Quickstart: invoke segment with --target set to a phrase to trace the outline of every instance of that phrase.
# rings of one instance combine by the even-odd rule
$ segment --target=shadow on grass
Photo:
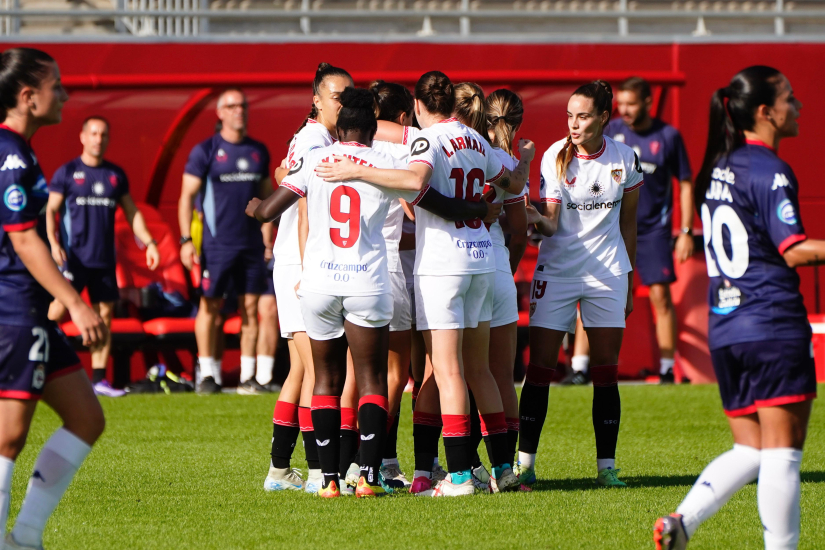
[[[624,477],[620,478],[631,488],[675,487],[679,486],[690,487],[694,484],[699,474],[694,475],[660,476],[644,476]],[[573,479],[539,479],[532,487],[534,491],[582,491],[602,489],[597,483],[595,478],[577,478]],[[825,472],[819,471],[801,472],[801,483],[825,483]]]

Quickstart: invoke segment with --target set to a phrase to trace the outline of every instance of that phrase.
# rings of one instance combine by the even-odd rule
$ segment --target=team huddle
[[[258,322],[254,302],[268,291],[276,297],[281,335],[289,340],[290,370],[275,407],[267,491],[301,490],[327,498],[383,496],[403,489],[420,496],[442,497],[531,490],[539,473],[536,458],[562,340],[581,322],[589,340],[597,484],[622,489],[615,457],[621,414],[617,364],[626,318],[632,311],[640,189],[647,173],[631,128],[614,128],[612,86],[600,80],[577,87],[567,103],[568,135],[551,146],[541,158],[540,211],[528,199],[528,172],[536,151],[530,140],[514,140],[525,115],[519,95],[502,88],[486,96],[476,83],[454,83],[440,71],[424,73],[412,93],[402,85],[376,81],[368,89],[356,88],[347,71],[322,62],[313,81],[313,107],[271,178],[267,148],[245,135],[247,101],[240,90],[226,90],[217,103],[224,127],[193,149],[186,167],[181,198],[181,260],[191,269],[196,255],[189,229],[194,201],[203,217],[201,327],[199,350],[200,391],[220,391],[220,367],[215,358],[214,319],[232,285],[244,305],[244,327]],[[799,463],[816,386],[807,319],[794,267],[819,263],[825,242],[806,238],[799,215],[798,184],[790,168],[775,153],[781,139],[798,134],[799,104],[786,77],[773,68],[757,66],[743,70],[713,96],[707,152],[696,182],[695,206],[702,218],[710,286],[710,348],[735,447],[709,464],[676,512],[655,522],[654,541],[658,549],[684,549],[694,531],[739,489],[756,478],[766,549],[794,549],[799,541]],[[16,49],[3,52],[0,95],[6,121],[0,126],[1,192],[0,321],[0,390],[0,528],[5,527],[14,460],[22,449],[37,399],[42,397],[65,422],[40,453],[16,526],[5,538],[5,548],[40,548],[44,525],[103,428],[103,414],[76,356],[48,314],[51,299],[67,308],[87,345],[97,350],[107,339],[106,325],[56,268],[66,255],[55,251],[54,220],[47,224],[51,251],[34,227],[49,193],[29,140],[40,126],[58,123],[65,95],[56,61],[38,50]],[[530,361],[520,399],[513,386],[518,310],[514,273],[525,250],[528,225],[543,237],[530,291]],[[414,379],[413,408],[414,467],[410,478],[401,469],[396,450],[401,398],[410,376]],[[254,390],[254,339],[242,339],[242,373]],[[272,285],[266,285],[266,227],[278,220],[278,232],[272,247]],[[667,174],[689,180],[685,153],[677,148]],[[291,466],[298,433],[302,435],[309,475]],[[129,190],[112,180],[111,199],[91,205],[107,209]],[[621,86],[646,101],[637,78]],[[131,224],[147,245],[154,244],[139,219]],[[477,450],[483,439],[491,468],[483,466]],[[246,213],[242,223],[226,223],[227,213]],[[73,169],[65,194],[82,183]],[[446,464],[439,463],[439,440],[443,440]],[[71,268],[90,276],[82,260]],[[147,252],[147,265],[157,264],[154,252]]]

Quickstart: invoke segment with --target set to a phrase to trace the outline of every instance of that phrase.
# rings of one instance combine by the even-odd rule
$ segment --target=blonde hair
[[[493,132],[493,145],[513,156],[513,143],[516,129],[520,126],[523,120],[523,103],[517,94],[509,90],[500,89],[491,93],[486,100],[488,129]]]
[[[612,112],[613,93],[610,84],[602,80],[596,80],[581,86],[571,95],[577,95],[589,98],[593,101],[594,109],[597,115],[607,112],[609,117]],[[567,169],[575,153],[575,147],[572,143],[572,137],[569,132],[565,144],[559,152],[556,159],[556,169],[558,178],[561,182],[565,178]]]
[[[465,82],[454,85],[455,105],[453,113],[464,125],[472,128],[480,134],[489,142],[489,137],[487,133],[487,116],[483,91],[476,83]]]

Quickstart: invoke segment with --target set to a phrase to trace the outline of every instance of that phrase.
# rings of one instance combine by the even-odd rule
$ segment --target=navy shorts
[[[659,231],[651,233],[637,235],[636,264],[635,269],[641,280],[643,285],[648,286],[656,284],[670,284],[676,280],[674,269],[673,252],[673,239],[669,233]]]
[[[266,272],[267,282],[267,288],[263,294],[266,295],[275,296],[274,280],[273,276],[274,264],[274,257],[266,266],[267,270]]]
[[[41,326],[22,326],[0,325],[0,398],[28,400],[36,400],[40,398],[46,384],[53,379],[82,369],[79,359],[66,338],[54,322],[48,321]]]
[[[65,278],[71,283],[75,290],[79,293],[85,288],[88,290],[89,298],[92,303],[115,302],[119,300],[120,296],[116,279],[116,271],[114,266],[105,268],[92,268],[84,266],[80,261],[71,258],[61,270]]]
[[[725,413],[729,416],[734,417],[755,413],[757,408],[783,405],[815,399],[817,391],[812,345],[809,339],[792,340],[773,340],[743,343],[712,350],[711,355]]]
[[[201,286],[203,295],[208,298],[222,298],[226,296],[232,284],[237,294],[262,294],[266,289],[266,268],[263,256],[263,246],[259,248],[220,249],[204,250],[201,256],[202,278]]]

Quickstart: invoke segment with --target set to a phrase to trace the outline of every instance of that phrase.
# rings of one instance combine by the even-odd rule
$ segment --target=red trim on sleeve
[[[561,204],[561,199],[551,198],[543,198],[542,197],[541,202],[557,204]]]
[[[749,145],[761,146],[767,148],[773,152],[776,153],[776,149],[775,148],[760,140],[756,139],[747,139],[746,137],[745,143]]]
[[[497,174],[492,178],[487,180],[487,183],[492,183],[496,181],[502,177],[504,173],[506,168],[502,165],[502,167],[499,173]]]
[[[290,190],[297,194],[301,197],[305,197],[305,193],[296,187],[286,182],[281,182],[281,186],[285,187]]]
[[[425,186],[419,193],[415,199],[410,203],[414,206],[420,202],[420,201],[429,189],[430,187],[429,185],[425,185]]]
[[[788,237],[781,242],[778,247],[778,250],[781,255],[785,253],[790,247],[802,241],[807,240],[807,236],[804,234],[796,234]]]
[[[637,189],[643,185],[643,180],[628,188],[624,188],[624,193],[628,193],[633,191]]]
[[[514,198],[507,199],[503,201],[503,204],[507,205],[508,204],[515,204],[520,202],[524,202],[524,195]]]
[[[15,390],[0,390],[0,398],[8,399],[25,400],[31,400],[38,401],[42,396],[28,392]]]
[[[755,407],[760,408],[778,406],[802,402],[814,399],[818,396],[816,392],[811,393],[778,397],[765,400],[755,400]]]
[[[432,169],[434,169],[433,165],[428,161],[422,159],[418,159],[416,160],[412,160],[408,163],[410,164],[415,163],[423,163],[427,165]]]
[[[5,232],[15,232],[24,231],[32,228],[37,225],[37,219],[29,221],[15,224],[8,224],[2,226]]]
[[[725,414],[729,417],[738,417],[756,413],[757,408],[755,404],[743,408],[731,410],[724,410]]]
[[[409,127],[405,125],[403,132],[402,145],[407,145],[408,143],[409,131]]]

